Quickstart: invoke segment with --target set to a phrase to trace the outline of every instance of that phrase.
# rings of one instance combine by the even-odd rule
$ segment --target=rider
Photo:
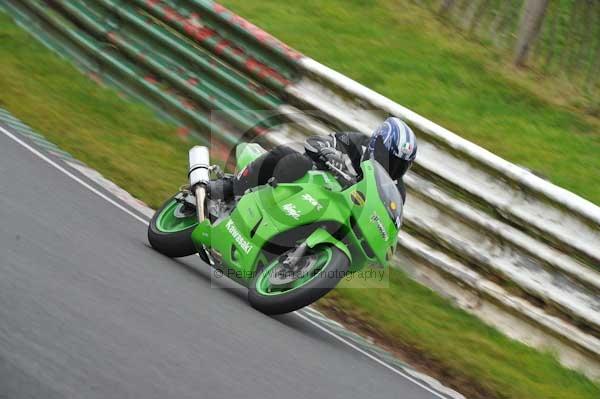
[[[380,163],[388,172],[393,180],[397,180],[397,187],[404,202],[407,191],[401,178],[412,165],[416,157],[417,151],[416,137],[412,130],[401,120],[395,117],[388,117],[369,137],[359,133],[337,133],[326,136],[313,136],[308,138],[304,145],[305,153],[302,154],[287,146],[279,146],[259,157],[238,173],[233,182],[233,187],[235,195],[241,195],[249,188],[265,184],[273,177],[277,183],[291,182],[300,178],[309,170],[314,168],[326,170],[333,166],[351,179],[360,180],[361,176],[360,162],[369,159],[373,159]]]

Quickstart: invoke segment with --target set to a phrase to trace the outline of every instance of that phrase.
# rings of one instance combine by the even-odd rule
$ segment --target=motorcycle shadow
[[[231,297],[239,301],[241,305],[247,307],[250,312],[260,313],[249,305],[247,298],[247,288],[244,287],[227,278],[214,277],[216,273],[214,269],[204,262],[196,255],[192,255],[184,258],[173,258],[165,257],[175,263],[184,270],[200,280],[210,289],[219,289]],[[276,315],[264,316],[281,325],[317,340],[329,342],[334,345],[338,345],[341,343],[318,328],[302,319],[297,313],[302,313],[303,309],[291,313]],[[145,245],[150,249],[154,251],[149,245]],[[155,251],[160,256],[164,256],[159,253]]]
[[[154,252],[159,256],[163,256],[175,263],[184,270],[200,280],[207,288],[225,291],[232,297],[234,297],[242,302],[245,306],[249,306],[247,300],[247,289],[231,280],[220,275],[212,267],[205,263],[196,255],[180,258],[171,258],[161,254],[154,250],[150,245],[146,244],[146,247]]]

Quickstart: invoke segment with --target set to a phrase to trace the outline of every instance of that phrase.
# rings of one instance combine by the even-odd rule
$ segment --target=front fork
[[[206,186],[203,184],[197,184],[195,188],[195,193],[197,214],[198,222],[201,223],[205,220],[205,215],[206,215],[204,206],[206,197]]]

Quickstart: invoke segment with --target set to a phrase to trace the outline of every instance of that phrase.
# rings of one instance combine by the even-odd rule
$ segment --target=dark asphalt
[[[149,248],[146,239],[146,226],[49,165],[0,132],[0,398],[14,399],[27,398],[144,398],[245,398],[434,398],[432,394],[360,354],[293,314],[274,318],[264,316],[248,306],[244,288],[227,289],[211,287],[210,272],[196,256],[180,261],[166,258]]]

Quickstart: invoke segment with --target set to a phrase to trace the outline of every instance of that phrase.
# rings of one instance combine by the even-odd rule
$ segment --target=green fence
[[[117,87],[124,92],[149,104],[165,117],[185,127],[199,141],[205,143],[210,139],[219,141],[228,147],[236,143],[241,135],[258,138],[269,128],[282,122],[280,115],[264,119],[264,111],[273,111],[282,105],[283,89],[298,77],[296,62],[300,55],[279,41],[213,2],[197,0],[177,1],[58,0],[52,1],[24,0],[4,0],[2,4],[19,22],[55,51],[72,60],[95,79]]]

